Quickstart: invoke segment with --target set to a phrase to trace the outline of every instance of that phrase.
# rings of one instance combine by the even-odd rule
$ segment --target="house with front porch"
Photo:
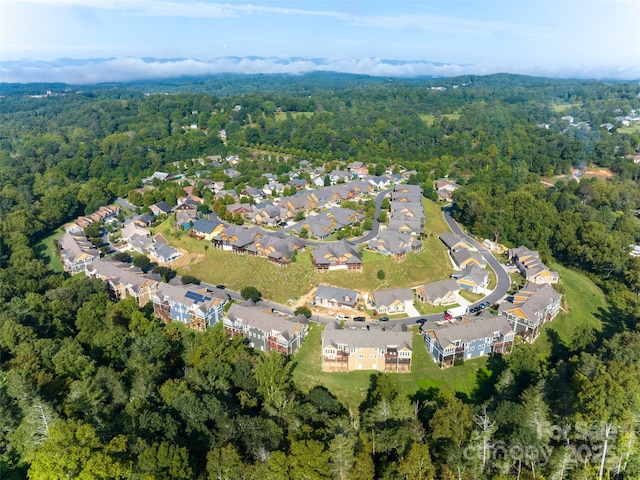
[[[541,260],[539,256],[539,252],[530,250],[523,246],[508,250],[508,258],[516,265],[523,276],[529,282],[540,284],[554,284],[559,282],[559,273],[556,271],[551,271]]]
[[[488,286],[489,278],[489,273],[486,269],[474,264],[467,267],[461,271],[455,272],[450,277],[455,280],[460,288],[478,294],[485,293]]]
[[[387,229],[379,233],[376,237],[367,242],[368,248],[382,255],[389,256],[396,261],[400,261],[404,259],[409,252],[419,253],[423,248],[422,242],[416,238],[406,234]]]
[[[418,286],[415,290],[416,298],[423,303],[430,303],[435,306],[444,305],[449,305],[458,303],[458,296],[460,288],[455,280],[449,279]]]
[[[394,324],[384,329],[374,325],[367,329],[355,329],[343,328],[336,322],[330,322],[322,332],[322,372],[346,372],[368,370],[391,373],[410,373],[412,362],[412,335],[403,324]]]
[[[413,306],[414,298],[413,291],[409,288],[396,288],[392,289],[385,289],[372,292],[369,296],[369,305],[375,310],[378,315],[391,315],[406,312],[408,307]]]

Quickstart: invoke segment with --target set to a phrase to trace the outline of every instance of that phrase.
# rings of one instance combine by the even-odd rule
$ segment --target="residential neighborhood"
[[[140,254],[161,265],[170,265],[186,253],[169,245],[165,237],[151,233],[157,218],[173,218],[173,227],[216,249],[234,254],[260,257],[285,269],[299,252],[310,251],[312,267],[319,272],[344,271],[357,273],[363,271],[362,248],[401,263],[407,255],[422,253],[425,222],[421,187],[398,182],[403,176],[387,175],[384,182],[365,173],[366,165],[354,161],[345,171],[337,170],[318,178],[327,178],[313,188],[293,177],[288,184],[297,193],[278,197],[275,189],[268,194],[256,188],[245,188],[239,195],[214,182],[207,183],[216,193],[234,202],[224,205],[227,213],[242,220],[242,225],[231,224],[214,214],[200,214],[201,199],[190,186],[174,207],[162,201],[151,205],[149,214],[139,214],[123,219],[118,242],[113,245],[119,251]],[[560,276],[546,267],[537,253],[523,246],[508,250],[507,257],[526,282],[525,287],[490,309],[487,302],[470,309],[454,306],[471,304],[463,292],[483,297],[492,293],[487,257],[492,258],[492,253],[460,233],[443,232],[439,237],[450,260],[452,272],[449,278],[426,284],[371,290],[339,288],[328,284],[318,284],[308,301],[313,315],[327,319],[323,335],[322,370],[327,372],[361,370],[407,372],[411,370],[411,333],[401,319],[419,317],[422,308],[469,312],[460,316],[436,314],[419,322],[426,349],[440,367],[450,367],[460,361],[511,352],[516,335],[532,342],[539,334],[542,323],[553,320],[559,311],[562,296],[549,286],[558,282]],[[145,273],[125,263],[105,260],[84,234],[80,226],[116,218],[121,212],[118,207],[103,207],[96,214],[81,218],[69,225],[59,244],[64,267],[71,274],[81,272],[105,282],[114,299],[133,297],[140,306],[152,302],[155,316],[163,322],[176,321],[197,332],[222,322],[228,335],[242,335],[250,346],[262,351],[276,350],[290,356],[301,347],[308,329],[307,318],[287,315],[261,305],[236,303],[222,290],[163,281],[159,276]],[[384,195],[388,200],[388,222],[364,243],[344,238],[327,241],[332,235],[364,220],[363,211],[339,206],[341,201],[356,199],[363,195]],[[171,175],[157,172],[148,183],[171,181]],[[451,182],[438,181],[436,187],[448,193],[456,189]],[[265,201],[266,195],[275,195],[272,201]],[[354,322],[367,322],[360,328]]]

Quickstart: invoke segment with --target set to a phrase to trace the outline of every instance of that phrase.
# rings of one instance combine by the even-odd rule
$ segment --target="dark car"
[[[380,322],[384,322],[389,321],[389,317],[385,316],[381,317],[379,319]]]
[[[352,319],[356,322],[365,322],[366,320],[367,319],[363,316],[357,316]]]
[[[427,320],[426,318],[420,318],[416,320],[416,323],[421,324],[423,324],[428,321]]]
[[[480,310],[481,309],[483,309],[491,305],[490,304],[489,302],[484,302],[479,305]]]
[[[226,288],[225,285],[220,284],[215,287],[219,289],[224,289]]]

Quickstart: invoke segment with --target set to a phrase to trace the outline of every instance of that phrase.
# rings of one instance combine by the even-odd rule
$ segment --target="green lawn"
[[[35,249],[40,258],[44,261],[48,268],[57,273],[62,273],[64,270],[60,259],[56,252],[55,240],[63,236],[65,232],[64,226],[62,226],[52,232],[46,237],[36,244]]]
[[[210,243],[190,237],[185,233],[174,230],[171,218],[155,229],[155,233],[162,233],[173,245],[192,253],[200,253],[201,257],[188,265],[177,267],[179,275],[190,274],[208,283],[222,283],[234,290],[239,290],[248,285],[255,286],[265,297],[280,303],[284,303],[293,298],[298,298],[308,293],[320,283],[365,291],[418,285],[448,278],[452,270],[445,248],[436,235],[448,230],[439,205],[433,201],[424,200],[428,236],[423,240],[424,250],[418,254],[411,253],[401,262],[395,262],[391,259],[372,252],[362,251],[363,272],[334,271],[330,272],[318,272],[312,267],[310,250],[299,253],[296,262],[286,267],[279,267],[269,262],[264,258],[234,254],[230,252],[207,248]],[[381,281],[377,276],[379,269],[385,272],[385,278]]]
[[[562,286],[565,291],[562,301],[562,310],[553,322],[545,324],[540,335],[534,344],[536,350],[544,357],[551,355],[552,345],[550,338],[550,332],[555,333],[564,345],[569,345],[571,337],[575,331],[586,327],[595,329],[598,333],[602,331],[603,327],[602,321],[598,317],[598,311],[607,309],[607,304],[603,291],[584,275],[575,271],[553,263],[550,268],[559,271]]]
[[[423,115],[419,115],[420,119],[429,127],[433,126],[436,120],[436,116],[433,114],[421,114]],[[462,114],[458,113],[453,113],[451,114],[441,114],[441,117],[449,119],[458,120]]]
[[[310,323],[309,333],[303,345],[294,358],[293,379],[299,389],[305,392],[318,385],[324,386],[351,409],[357,409],[366,396],[371,376],[378,372],[364,371],[345,373],[327,373],[321,371],[321,335],[324,325]],[[433,360],[425,348],[423,339],[416,327],[410,327],[414,331],[412,372],[408,374],[398,374],[401,386],[409,396],[420,390],[427,390],[433,387],[443,391],[459,392],[471,396],[476,388],[478,375],[487,376],[488,372],[486,368],[487,358],[464,362],[464,365],[442,370]]]
[[[278,121],[282,121],[286,120],[287,116],[288,113],[290,113],[291,114],[293,118],[301,117],[302,116],[306,117],[310,117],[314,115],[315,112],[281,112],[277,112],[276,114],[275,112],[275,119]]]
[[[559,113],[563,113],[574,107],[581,107],[582,103],[580,102],[578,103],[566,103],[554,105],[551,107],[554,112]]]
[[[618,128],[618,132],[623,133],[632,134],[636,132],[640,132],[640,124],[635,124],[627,127],[622,127]]]

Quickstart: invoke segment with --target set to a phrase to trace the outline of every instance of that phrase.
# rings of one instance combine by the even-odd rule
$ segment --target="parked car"
[[[219,289],[224,289],[226,288],[225,285],[220,284],[215,287]]]
[[[352,319],[356,322],[365,322],[366,320],[367,319],[363,316],[357,316]]]
[[[486,308],[490,306],[490,303],[485,301],[486,302],[484,302],[479,305],[480,309],[482,309]]]
[[[377,319],[381,322],[384,322],[389,321],[389,317],[385,316],[384,316]]]
[[[338,321],[344,321],[348,320],[348,317],[344,315],[340,314],[336,317],[337,322]]]
[[[416,323],[421,324],[423,324],[428,321],[427,320],[426,318],[420,318],[416,320]]]

